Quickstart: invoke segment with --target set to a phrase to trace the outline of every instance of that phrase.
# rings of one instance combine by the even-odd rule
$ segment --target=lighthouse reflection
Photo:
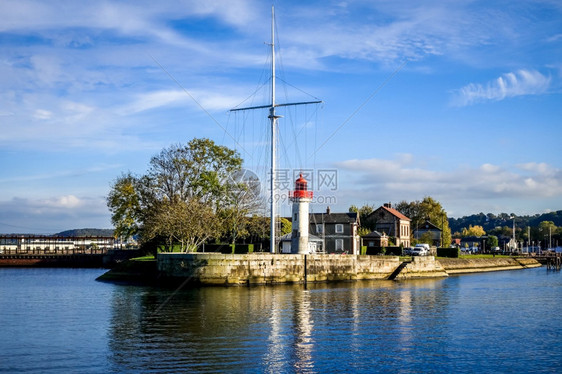
[[[440,320],[447,312],[448,305],[441,297],[441,283],[435,279],[404,284],[390,281],[370,281],[350,283],[297,285],[289,286],[185,289],[180,291],[138,287],[119,287],[114,290],[110,323],[110,360],[116,369],[133,372],[148,367],[165,367],[170,370],[208,372],[327,372],[340,371],[341,356],[385,355],[385,347],[399,346],[403,354],[414,354],[416,343],[431,325],[421,330],[412,327],[419,325],[420,312],[432,317],[424,321]],[[349,370],[368,370],[363,360],[354,360]]]

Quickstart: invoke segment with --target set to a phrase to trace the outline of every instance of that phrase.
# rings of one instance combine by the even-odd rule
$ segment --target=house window
[[[336,239],[335,242],[335,250],[338,251],[343,251],[343,239]]]
[[[292,220],[297,221],[298,221],[298,213],[294,213],[294,219]]]
[[[316,227],[316,232],[320,234],[322,234],[324,232],[323,227],[323,225],[319,224],[317,224]]]
[[[344,232],[343,228],[343,224],[336,224],[335,227],[335,232],[338,233],[342,233]]]

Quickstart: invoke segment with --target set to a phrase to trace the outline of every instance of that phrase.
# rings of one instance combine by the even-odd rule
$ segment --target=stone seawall
[[[402,265],[398,256],[391,256],[313,255],[250,254],[244,255],[230,255],[206,253],[164,253],[158,255],[158,272],[165,278],[173,280],[187,279],[195,283],[206,285],[235,285],[319,282],[332,281],[387,279]],[[427,277],[443,277],[448,275],[434,257],[415,258],[402,269],[395,279],[405,279]]]
[[[438,261],[432,256],[412,256],[412,262],[406,264],[404,267],[394,279],[398,280],[413,279],[417,278],[440,277],[447,277],[448,274],[439,261]]]
[[[281,254],[231,254],[207,253],[160,253],[156,261],[127,261],[101,276],[98,280],[156,284],[174,284],[188,282],[197,285],[256,285],[294,283],[308,283],[334,281],[373,280],[383,279],[400,280],[424,278],[446,277],[451,274],[456,274],[529,268],[542,266],[533,258],[512,258],[508,257],[447,259],[430,256],[414,257],[403,262],[396,256],[311,255]]]
[[[494,258],[459,258],[440,258],[439,261],[448,274],[454,274],[471,273],[492,271],[505,270],[512,270],[537,267],[542,266],[539,262],[532,258],[500,257]]]
[[[189,253],[166,253],[158,255],[158,271],[163,277],[189,279],[196,283],[207,285],[236,285],[259,284],[294,283],[369,279],[386,279],[399,265],[399,258],[394,256],[383,257],[339,255],[307,255],[257,254],[237,255]]]

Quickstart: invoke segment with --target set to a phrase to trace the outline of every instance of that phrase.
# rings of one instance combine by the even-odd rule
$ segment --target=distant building
[[[461,250],[465,250],[466,248],[471,249],[474,251],[481,252],[485,251],[489,249],[489,246],[486,245],[486,241],[488,238],[486,235],[478,237],[479,236],[469,236],[462,238],[460,244]]]
[[[104,251],[114,248],[116,240],[112,237],[81,237],[59,236],[37,235],[19,235],[11,234],[9,235],[0,235],[0,254],[45,254],[82,253],[96,251]]]
[[[339,253],[360,254],[360,238],[358,234],[358,228],[360,224],[358,214],[354,212],[340,213],[331,213],[329,206],[325,213],[314,213],[310,214],[310,233],[315,236],[322,239],[324,252],[329,253]]]
[[[360,254],[360,238],[358,234],[358,228],[360,223],[358,214],[354,212],[342,213],[331,213],[329,206],[325,213],[309,213],[309,244],[310,252],[337,253]],[[280,238],[282,253],[294,253],[291,241],[292,234],[287,234]]]
[[[442,230],[434,224],[427,220],[425,222],[417,227],[413,231],[413,238],[417,240],[424,238],[429,238],[431,241],[431,243],[426,243],[435,246],[440,246],[442,237]]]
[[[388,237],[385,233],[381,233],[377,231],[372,231],[372,232],[362,237],[363,243],[364,246],[369,247],[387,247],[389,242],[388,241]]]
[[[374,230],[395,238],[395,245],[397,246],[410,247],[410,219],[392,207],[390,203],[386,203],[371,213],[367,218],[369,221],[374,223]]]
[[[293,246],[293,233],[289,233],[284,235],[279,238],[280,244],[281,253],[286,254],[297,253]],[[309,234],[308,239],[308,245],[307,243],[308,253],[323,253],[323,240],[313,235]]]

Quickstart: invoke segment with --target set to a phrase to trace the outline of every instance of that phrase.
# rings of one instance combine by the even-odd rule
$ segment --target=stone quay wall
[[[395,280],[399,280],[434,277],[446,277],[449,275],[440,262],[433,256],[412,256],[412,262],[406,263],[406,264],[396,277]]]
[[[235,285],[295,283],[371,279],[386,279],[399,265],[399,258],[394,256],[381,257],[369,256],[333,255],[263,254],[243,254],[185,253],[160,253],[158,257],[158,272],[165,278],[188,279],[196,283],[207,285]]]
[[[195,283],[206,285],[238,285],[294,283],[360,280],[387,279],[402,265],[398,256],[366,256],[315,254],[304,255],[292,254],[249,254],[245,255],[204,253],[163,253],[158,255],[158,271],[162,277],[172,280],[186,279]],[[397,279],[404,279],[426,277],[442,277],[448,275],[434,257],[429,256],[422,258],[416,258],[401,271]]]
[[[447,258],[440,258],[439,261],[448,274],[457,274],[482,272],[504,270],[512,270],[537,267],[542,266],[539,262],[532,258],[519,257],[497,257],[493,258],[460,258],[449,259]]]

